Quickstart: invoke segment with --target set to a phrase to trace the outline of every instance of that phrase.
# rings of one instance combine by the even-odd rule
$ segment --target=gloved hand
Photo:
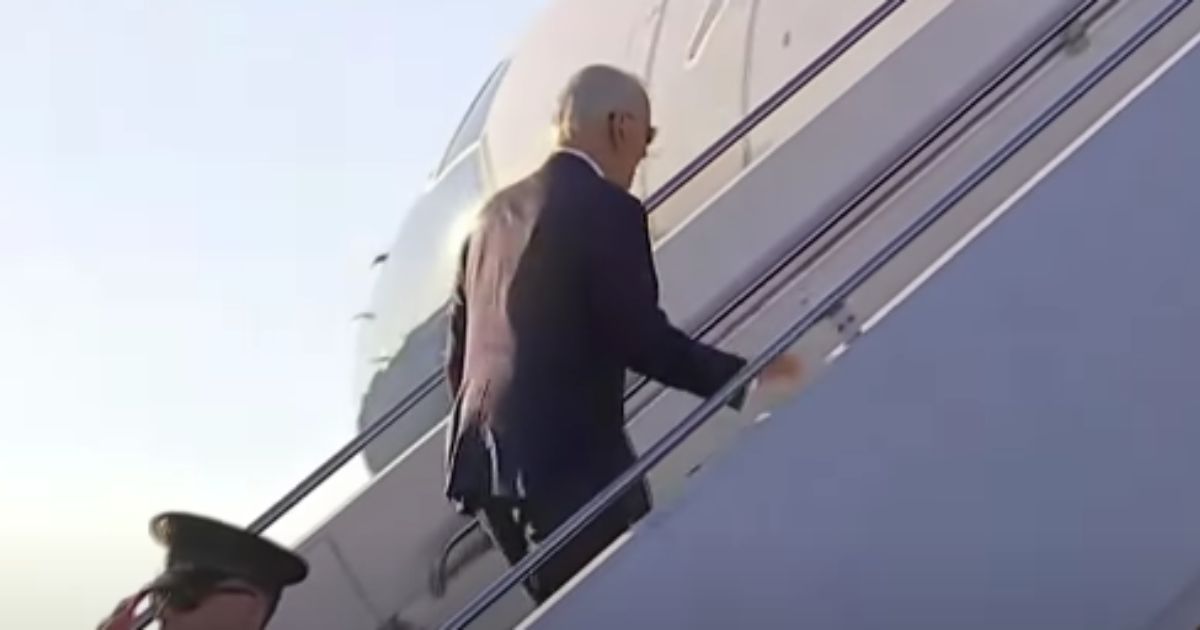
[[[147,593],[143,591],[135,595],[122,599],[114,609],[112,613],[97,626],[97,630],[134,630],[134,626],[136,619],[135,613],[137,606]]]

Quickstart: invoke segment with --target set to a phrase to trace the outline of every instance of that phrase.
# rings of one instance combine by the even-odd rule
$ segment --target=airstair
[[[896,0],[879,7],[651,199],[658,207],[749,129],[776,115],[796,122],[796,132],[744,171],[655,249],[667,311],[698,337],[755,358],[735,380],[705,402],[640,379],[630,385],[626,409],[639,461],[512,570],[471,522],[454,514],[441,496],[444,423],[433,429],[298,545],[313,567],[310,579],[286,595],[271,629],[695,627],[1195,628],[1200,621],[1200,509],[1193,486],[1200,477],[1200,409],[1199,338],[1189,324],[1200,318],[1199,254],[1200,202],[1188,177],[1200,161],[1200,52],[1200,7],[1182,0],[947,1],[920,23],[904,18],[928,6]],[[649,475],[657,509],[538,611],[517,585],[641,474]],[[738,415],[722,403],[775,355],[789,349],[806,357],[811,383],[795,400],[767,400]],[[290,492],[251,526],[266,529],[438,386],[435,374]]]

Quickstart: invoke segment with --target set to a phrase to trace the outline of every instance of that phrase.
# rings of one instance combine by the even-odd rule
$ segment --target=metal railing
[[[717,392],[702,403],[654,444],[623,473],[555,530],[546,540],[482,592],[442,626],[440,630],[461,630],[510,590],[525,581],[553,555],[559,551],[620,497],[628,491],[727,403],[731,397],[772,361],[796,343],[834,307],[848,298],[853,292],[993,174],[1192,2],[1192,0],[1177,0],[1165,8],[1008,141],[912,222],[897,236],[791,325]]]

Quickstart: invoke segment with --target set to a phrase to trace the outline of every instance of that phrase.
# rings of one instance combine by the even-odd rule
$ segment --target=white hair
[[[603,65],[589,65],[572,76],[559,98],[555,121],[557,139],[560,144],[571,140],[589,125],[603,121],[608,114],[619,111],[635,112],[644,107],[648,97],[641,81],[635,76],[611,66]]]

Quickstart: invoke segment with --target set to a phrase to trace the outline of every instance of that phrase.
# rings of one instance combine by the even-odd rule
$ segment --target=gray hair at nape
[[[634,112],[641,108],[648,98],[644,86],[638,77],[614,67],[606,65],[589,65],[575,73],[559,96],[555,120],[556,139],[559,144],[569,142],[590,125],[603,122],[610,113],[619,111]]]

